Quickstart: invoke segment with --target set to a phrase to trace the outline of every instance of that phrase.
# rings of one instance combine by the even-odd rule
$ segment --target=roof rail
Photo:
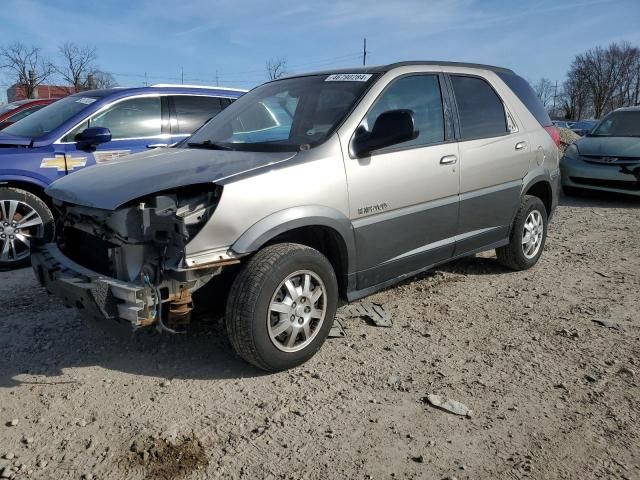
[[[245,92],[249,91],[245,89],[232,88],[228,87],[216,86],[196,85],[182,84],[164,84],[155,84],[150,87],[181,87],[192,88],[213,89],[224,90],[241,92]]]

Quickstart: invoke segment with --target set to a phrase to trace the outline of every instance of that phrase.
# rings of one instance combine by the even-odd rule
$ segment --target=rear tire
[[[535,265],[540,257],[544,248],[547,232],[547,213],[543,203],[538,197],[526,195],[522,200],[511,229],[509,244],[496,249],[497,259],[503,265],[511,269],[519,271],[528,269]]]
[[[323,344],[332,326],[337,306],[338,292],[336,275],[328,259],[315,249],[295,243],[283,243],[269,246],[256,253],[244,266],[235,278],[227,301],[226,314],[226,326],[229,340],[237,354],[251,364],[268,371],[281,371],[300,365],[313,356]]]
[[[35,238],[45,241],[52,241],[54,234],[54,218],[52,212],[43,200],[34,194],[25,190],[11,187],[0,187],[0,269],[11,269],[26,266],[29,262],[31,241]]]

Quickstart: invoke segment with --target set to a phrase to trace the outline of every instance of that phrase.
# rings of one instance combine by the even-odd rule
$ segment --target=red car
[[[1,130],[10,125],[44,107],[45,106],[50,104],[57,100],[57,98],[52,98],[50,99],[29,99],[12,102],[4,105],[0,105],[0,130]]]

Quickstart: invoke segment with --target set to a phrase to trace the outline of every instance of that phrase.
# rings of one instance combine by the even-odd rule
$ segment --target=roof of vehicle
[[[352,68],[345,68],[319,71],[296,75],[292,75],[292,77],[299,76],[329,74],[352,73],[384,73],[396,68],[408,66],[433,66],[456,67],[462,67],[480,69],[503,73],[515,73],[511,70],[506,68],[489,65],[472,63],[444,61],[404,61],[402,62],[397,62],[384,65],[368,66]]]
[[[38,98],[36,99],[26,99],[14,101],[7,104],[5,105],[13,105],[20,106],[27,105],[33,103],[37,103],[52,102],[57,100],[60,98]]]
[[[640,111],[640,105],[636,106],[621,107],[613,111]]]
[[[73,96],[104,97],[108,96],[112,94],[125,95],[133,93],[156,93],[160,92],[173,93],[187,93],[202,92],[200,93],[227,95],[237,97],[247,91],[235,88],[189,85],[156,84],[158,85],[139,87],[116,87],[105,89],[98,89],[80,92],[73,94]]]

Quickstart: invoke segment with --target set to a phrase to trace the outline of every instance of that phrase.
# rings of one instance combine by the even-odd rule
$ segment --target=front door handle
[[[523,150],[527,145],[528,144],[524,141],[523,141],[516,143],[515,148],[517,150]]]
[[[454,164],[457,162],[457,158],[456,155],[446,155],[441,158],[440,163],[442,165],[447,165]]]
[[[148,148],[158,148],[170,146],[168,144],[164,143],[158,143],[156,144],[149,144],[145,146]]]

